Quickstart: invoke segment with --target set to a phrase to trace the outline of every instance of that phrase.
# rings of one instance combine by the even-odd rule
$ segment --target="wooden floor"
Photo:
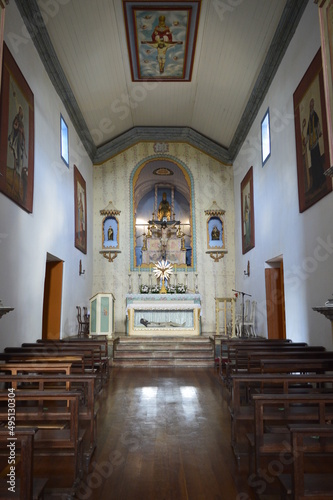
[[[230,419],[227,405],[223,398],[221,385],[216,369],[160,368],[112,368],[108,385],[100,397],[100,409],[98,419],[98,444],[89,471],[81,482],[76,495],[78,499],[101,500],[183,500],[245,500],[254,498],[248,484],[247,467],[237,464],[230,446]]]

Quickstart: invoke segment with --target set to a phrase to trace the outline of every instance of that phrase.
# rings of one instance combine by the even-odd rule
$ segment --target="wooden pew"
[[[239,459],[243,455],[248,454],[248,444],[247,433],[254,432],[254,408],[252,395],[257,393],[280,394],[333,392],[333,379],[332,375],[325,374],[321,375],[311,374],[304,375],[290,374],[249,374],[243,375],[237,374],[232,377],[231,396],[229,403],[229,409],[231,417],[231,442],[235,456]]]
[[[34,438],[35,434],[38,429],[15,429],[15,438],[13,454],[10,456],[8,445],[11,442],[8,429],[0,429],[0,446],[2,458],[1,463],[1,469],[5,466],[4,472],[5,476],[0,478],[0,498],[3,500],[10,500],[14,499],[25,500],[37,500],[42,499],[47,480],[46,478],[33,478],[33,456]],[[12,478],[13,485],[6,483]],[[11,471],[12,475],[7,476]]]
[[[56,353],[45,354],[41,353],[39,354],[35,354],[28,352],[22,352],[6,353],[2,352],[4,353],[0,353],[0,362],[9,363],[32,363],[34,364],[39,363],[48,364],[53,363],[62,364],[67,363],[71,363],[71,371],[74,373],[85,373],[85,362],[84,355],[73,352],[67,352],[63,356]],[[2,364],[0,363],[1,368]]]
[[[95,403],[95,382],[96,376],[87,374],[70,375],[66,375],[58,373],[52,374],[46,374],[30,373],[28,378],[24,375],[0,375],[0,384],[17,389],[47,391],[53,390],[57,391],[70,390],[78,390],[80,394],[79,417],[81,422],[85,422],[88,426],[89,432],[87,436],[88,448],[83,450],[86,466],[90,464],[91,457],[96,447],[97,437],[97,414],[98,410]]]
[[[71,483],[70,487],[76,488],[82,473],[82,445],[84,433],[79,426],[79,393],[75,391],[46,391],[18,390],[15,393],[15,425],[38,426],[38,431],[35,436],[34,443],[34,459],[37,455],[43,456],[43,460],[50,460],[54,467],[57,460],[61,460],[65,457],[70,457],[73,464],[72,473],[70,477]],[[1,391],[0,396],[0,421],[5,425],[8,420],[8,391]],[[49,480],[51,480],[52,467],[50,466]]]
[[[300,350],[295,350],[287,351],[279,350],[270,352],[264,351],[260,351],[252,352],[248,353],[247,358],[248,362],[247,369],[248,373],[260,373],[261,369],[261,361],[264,359],[282,360],[285,359],[291,360],[296,359],[302,359],[329,360],[333,359],[333,351],[326,351],[323,349],[312,347],[306,347]]]
[[[86,347],[89,349],[94,349],[94,358],[95,368],[100,375],[101,381],[101,386],[107,382],[109,378],[109,363],[110,361],[108,353],[108,341],[104,339],[98,340],[92,340],[88,338],[77,339],[69,340],[65,339],[57,340],[46,340],[40,339],[35,342],[37,343],[26,343],[22,344],[22,347],[30,347],[42,345],[43,346],[51,346],[55,349],[78,349]]]
[[[248,349],[257,348],[261,346],[265,348],[268,346],[279,347],[287,345],[291,345],[291,341],[288,339],[273,339],[253,338],[245,339],[222,339],[220,349],[220,376],[224,379],[224,371],[226,363],[232,363],[233,358],[235,349],[239,348],[244,347]],[[308,345],[305,343],[298,343],[299,346],[303,346]]]
[[[260,363],[260,373],[315,373],[319,374],[333,371],[333,356],[325,359],[317,359],[314,355],[314,358],[310,358],[304,359],[300,358],[296,359],[262,359]]]
[[[5,348],[4,352],[10,354],[28,354],[30,353],[35,356],[62,356],[71,355],[82,356],[84,367],[84,373],[99,373],[100,383],[100,388],[103,383],[103,372],[101,360],[101,353],[100,346],[96,345],[95,346],[83,345],[79,347],[75,345],[69,346],[65,344],[64,345],[60,345],[53,343],[44,344],[42,343],[26,343],[19,347],[9,347]]]
[[[250,433],[247,435],[250,447],[249,452],[249,468],[252,469],[253,460],[254,458],[254,470],[255,474],[259,475],[263,459],[267,459],[271,461],[283,453],[291,453],[291,439],[288,424],[317,423],[323,425],[333,420],[333,393],[330,394],[253,394],[254,408],[254,434]]]
[[[252,342],[250,347],[243,346],[233,349],[230,354],[230,360],[226,361],[225,366],[225,374],[224,381],[227,388],[233,374],[247,372],[249,367],[249,355],[255,355],[259,352],[262,353],[262,357],[266,359],[265,353],[267,353],[267,358],[279,352],[287,358],[289,353],[304,352],[316,353],[319,352],[325,352],[325,348],[322,346],[312,346],[295,344],[291,343],[283,345],[267,345],[253,346]],[[256,371],[260,371],[259,367]]]
[[[279,478],[282,487],[281,498],[305,499],[310,498],[318,500],[323,499],[333,498],[332,464],[333,450],[333,425],[290,425],[289,429],[291,433],[292,451],[292,474],[281,474]],[[310,468],[307,463],[310,459],[316,466]],[[325,466],[326,472],[323,471]],[[318,454],[320,457],[318,461]]]
[[[69,375],[72,370],[72,363],[55,363],[53,362],[49,363],[45,363],[39,362],[35,364],[32,362],[25,362],[21,363],[0,363],[0,373],[9,373],[13,375],[23,374],[40,373],[63,373]]]

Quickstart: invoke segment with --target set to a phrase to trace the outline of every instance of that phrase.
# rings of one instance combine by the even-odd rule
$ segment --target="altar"
[[[148,336],[193,336],[201,334],[201,294],[126,294],[127,335]]]

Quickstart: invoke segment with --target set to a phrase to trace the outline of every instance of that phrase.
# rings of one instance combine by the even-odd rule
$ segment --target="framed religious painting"
[[[241,216],[242,238],[242,253],[245,254],[255,246],[255,238],[254,215],[253,192],[253,167],[251,166],[241,183]]]
[[[143,2],[139,0],[124,0],[123,4],[129,56],[133,81],[177,81],[182,82],[191,80],[198,28],[201,0],[171,1],[166,2],[161,0]]]
[[[0,191],[27,212],[32,214],[33,208],[34,164],[34,95],[6,45],[3,44],[3,59],[0,114]]]
[[[333,0],[316,0],[315,3],[318,3],[321,38],[324,84],[326,101],[327,119],[328,135],[330,154],[330,166],[333,166]]]
[[[332,180],[323,174],[330,167],[330,157],[329,150],[326,108],[321,51],[320,48],[293,94],[295,125],[296,150],[298,185],[299,211],[302,213],[332,191]]]
[[[74,195],[75,217],[75,247],[85,254],[87,253],[87,216],[86,193],[86,183],[78,169],[74,164]]]

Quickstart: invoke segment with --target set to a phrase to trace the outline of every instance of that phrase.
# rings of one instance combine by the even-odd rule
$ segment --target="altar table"
[[[126,299],[127,331],[127,335],[150,336],[180,336],[187,335],[192,336],[201,334],[201,299],[200,294],[127,294]]]

